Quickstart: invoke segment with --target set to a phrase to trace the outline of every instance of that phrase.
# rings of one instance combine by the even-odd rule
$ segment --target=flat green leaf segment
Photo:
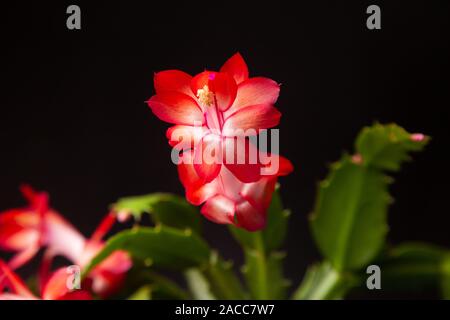
[[[117,250],[123,250],[129,253],[132,258],[143,262],[147,266],[161,267],[176,270],[182,270],[190,267],[199,266],[208,262],[210,255],[210,250],[207,244],[194,233],[164,226],[159,226],[153,228],[143,227],[139,227],[129,230],[123,231],[110,238],[103,249],[91,262],[84,272],[86,274],[105,259],[113,252]]]
[[[345,156],[341,161],[333,165],[328,179],[322,182],[319,187],[319,193],[312,222],[312,229],[317,243],[323,254],[337,270],[352,269],[358,269],[374,258],[383,244],[388,229],[386,216],[390,198],[387,191],[387,186],[389,181],[387,177],[374,170],[366,168],[352,162],[351,158]]]
[[[133,269],[127,274],[126,283],[126,289],[123,296],[125,298],[133,300],[146,300],[153,299],[157,300],[164,299],[176,299],[178,300],[191,298],[187,291],[180,287],[178,284],[167,277],[158,273],[150,268],[146,267],[143,262],[139,263],[135,259]]]
[[[217,299],[213,293],[207,278],[197,269],[193,268],[186,271],[185,276],[188,286],[189,290],[192,294],[192,297],[197,300],[212,300]]]
[[[129,297],[128,300],[151,300],[152,296],[151,287],[149,286],[144,286],[138,290]]]
[[[439,247],[421,243],[406,243],[389,250],[386,255],[377,262],[381,267],[383,280],[383,289],[394,291],[395,290],[419,290],[440,288],[445,299],[450,299],[450,250],[444,249]]]
[[[242,268],[243,274],[252,299],[282,299],[286,297],[286,293],[289,283],[283,276],[282,264],[285,254],[279,250],[286,236],[288,218],[291,212],[283,209],[278,189],[273,195],[272,201],[268,211],[268,219],[267,226],[264,230],[257,232],[251,232],[231,226],[230,230],[236,240],[240,243],[244,250],[245,264]]]
[[[189,228],[198,233],[200,233],[200,222],[199,213],[197,209],[186,202],[183,198],[176,195],[165,193],[155,193],[147,195],[128,197],[119,199],[116,203],[112,205],[113,210],[118,213],[123,212],[132,214],[136,220],[140,220],[142,215],[146,213],[150,214],[156,224],[161,224],[181,229]]]
[[[410,134],[403,129],[395,125],[384,125],[376,124],[371,127],[364,128],[357,138],[356,143],[357,154],[352,157],[344,155],[340,161],[332,165],[329,175],[319,186],[317,200],[311,220],[312,231],[318,247],[324,256],[336,270],[357,270],[365,266],[375,258],[384,244],[387,231],[387,210],[391,200],[387,190],[391,179],[382,172],[388,170],[398,170],[402,162],[409,159],[408,152],[421,150],[429,139],[422,135]]]
[[[217,252],[212,252],[210,262],[202,269],[203,273],[208,280],[211,291],[217,299],[244,299],[248,298],[247,294],[242,286],[241,282],[236,276],[233,270],[233,263],[229,261],[225,261],[219,256]]]
[[[377,123],[370,127],[363,128],[356,141],[355,146],[356,153],[361,156],[363,165],[381,170],[398,171],[402,162],[410,160],[409,152],[414,152],[421,151],[430,140],[427,136],[420,134],[410,134],[401,127],[394,124],[382,125]]]
[[[299,288],[294,293],[292,298],[296,300],[330,300],[343,299],[345,295],[350,288],[358,283],[356,277],[354,277],[350,274],[342,274],[338,272],[328,263],[323,263],[311,266],[307,271]]]

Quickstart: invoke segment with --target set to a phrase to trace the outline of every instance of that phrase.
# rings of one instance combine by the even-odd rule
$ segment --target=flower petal
[[[211,181],[213,182],[207,183],[205,184],[200,187],[196,188],[187,188],[186,191],[186,198],[191,204],[196,205],[200,205],[218,193],[218,185],[216,180]]]
[[[208,200],[201,209],[201,212],[205,217],[214,222],[222,224],[232,224],[234,219],[235,206],[233,201],[222,195],[216,195]]]
[[[236,98],[237,92],[237,87],[236,83],[232,77],[226,73],[221,73],[205,71],[193,77],[191,84],[192,92],[198,97],[200,102],[208,107],[217,104],[217,106],[220,111],[224,111],[230,108]],[[206,96],[202,98],[199,90],[206,90],[206,89],[215,95],[212,97]]]
[[[156,93],[158,94],[169,91],[174,91],[188,95],[194,97],[191,90],[190,85],[192,78],[192,76],[184,72],[177,70],[168,70],[155,73],[154,78],[154,84]]]
[[[67,286],[67,282],[69,279],[70,273],[68,273],[66,268],[63,267],[54,272],[47,282],[43,290],[42,297],[43,300],[91,300],[92,298],[90,294],[84,290],[78,290],[70,291]]]
[[[40,222],[39,216],[36,212],[25,209],[26,210],[18,209],[13,209],[0,214],[0,248],[7,250],[18,251],[25,250],[30,247],[34,247],[39,242],[40,236],[39,228]]]
[[[241,227],[251,232],[260,230],[264,228],[266,224],[266,211],[262,211],[258,210],[254,207],[247,201],[243,201],[236,206],[236,212],[237,226]]]
[[[38,300],[37,298],[33,297],[26,297],[15,294],[7,293],[2,293],[4,294],[0,294],[0,301],[20,300]]]
[[[257,208],[261,211],[265,211],[269,206],[271,202],[273,191],[274,193],[276,182],[276,177],[269,178],[263,178],[258,181],[259,182],[244,184],[240,193],[242,197],[248,201],[254,208]]]
[[[191,149],[200,142],[204,135],[206,135],[209,131],[206,126],[192,126],[180,125],[176,125],[169,128],[166,132],[166,136],[169,141],[170,145],[178,150],[182,150]]]
[[[270,128],[279,124],[281,114],[273,105],[267,104],[260,104],[247,107],[240,109],[228,117],[225,122],[223,128],[223,135],[228,136],[235,136],[244,135],[248,136],[252,135],[256,135],[258,130]]]
[[[91,272],[88,277],[92,279],[92,290],[103,298],[106,298],[117,292],[122,286],[125,279],[126,273],[132,266],[132,262],[127,252],[119,250],[114,252]]]
[[[52,274],[43,288],[42,297],[45,300],[56,300],[68,293],[69,289],[67,287],[68,273],[66,272],[66,268],[60,268]]]
[[[277,175],[280,176],[285,176],[291,173],[294,169],[293,165],[290,160],[282,156],[279,156],[279,170]]]
[[[182,153],[180,157],[180,162],[178,165],[178,171],[180,179],[182,183],[186,190],[186,199],[191,203],[195,205],[199,205],[217,193],[217,183],[215,180],[210,183],[205,183],[204,180],[199,177],[194,167],[193,161],[194,157],[192,150],[187,150]]]
[[[233,104],[227,112],[226,116],[238,110],[248,106],[262,104],[268,104],[273,105],[277,101],[279,94],[280,90],[280,86],[274,81],[268,78],[260,77],[254,77],[256,78],[251,78],[239,84],[237,93],[236,98]]]
[[[194,168],[194,150],[185,150],[180,156],[179,160],[178,169],[179,177],[181,182],[185,188],[198,188],[205,183],[200,178]]]
[[[100,242],[103,237],[109,232],[117,220],[116,214],[114,212],[110,212],[105,216],[101,222],[94,231],[89,241],[94,242]]]
[[[241,53],[236,53],[224,63],[225,64],[221,67],[220,72],[224,72],[229,74],[229,75],[233,77],[237,84],[238,84],[248,79],[249,73],[248,68],[243,58],[240,54]]]
[[[83,253],[86,242],[85,238],[73,225],[68,222],[59,214],[53,211],[49,211],[46,215],[45,230],[45,239],[47,247],[56,255],[61,255],[74,262],[78,260]]]
[[[286,158],[276,154],[267,153],[260,151],[259,156],[260,162],[263,164],[260,172],[262,176],[270,177],[271,176],[285,176],[289,174],[293,171],[293,166],[291,162]]]
[[[224,139],[223,163],[230,172],[239,180],[244,183],[254,182],[260,179],[261,175],[261,168],[262,166],[259,162],[259,152],[255,145],[250,142],[246,137],[229,137]]]
[[[210,134],[202,138],[201,143],[198,144],[194,150],[194,168],[198,175],[204,182],[208,183],[215,179],[219,173],[221,168],[222,162],[222,146],[221,139],[218,135]]]
[[[35,244],[28,247],[18,253],[10,260],[9,260],[8,264],[13,270],[19,268],[25,264],[33,258],[38,252],[40,248],[40,247],[37,242]]]
[[[3,287],[6,286],[10,289],[12,293],[16,294],[24,298],[35,299],[35,297],[31,291],[27,287],[20,277],[16,274],[0,259],[0,291],[2,291]]]
[[[148,102],[149,107],[150,107],[155,115],[162,120],[169,123],[189,125],[203,125],[205,120],[202,111],[194,99],[184,94],[175,92],[163,92],[152,97]]]

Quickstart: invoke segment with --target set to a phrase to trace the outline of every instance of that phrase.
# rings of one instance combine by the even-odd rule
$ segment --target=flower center
[[[196,95],[200,102],[208,107],[212,105],[214,101],[214,95],[212,91],[210,91],[208,85],[204,85],[202,89],[198,89]]]

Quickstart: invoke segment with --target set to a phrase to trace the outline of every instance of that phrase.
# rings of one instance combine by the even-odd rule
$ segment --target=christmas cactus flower
[[[89,300],[93,298],[87,290],[70,290],[67,285],[67,275],[66,268],[61,268],[54,272],[51,275],[44,284],[41,296],[37,297],[26,285],[22,279],[13,271],[9,268],[7,264],[0,260],[0,300],[40,300],[38,299],[47,300]]]
[[[156,94],[148,100],[148,104],[155,115],[163,121],[174,124],[167,132],[168,143],[179,151],[178,166],[180,179],[186,190],[186,199],[194,205],[204,204],[201,211],[203,215],[214,222],[232,224],[253,231],[265,228],[266,212],[278,176],[289,174],[293,168],[289,160],[275,154],[269,154],[258,148],[251,140],[263,130],[275,127],[279,122],[281,114],[274,105],[277,100],[280,89],[279,85],[271,79],[260,77],[249,78],[248,67],[238,52],[224,64],[219,72],[205,71],[193,77],[179,70],[163,71],[155,74],[154,83]]]
[[[29,205],[23,208],[13,209],[0,213],[0,248],[6,251],[17,252],[7,264],[12,269],[17,269],[32,259],[41,248],[46,248],[41,267],[39,281],[42,291],[54,274],[51,270],[52,259],[56,256],[63,256],[81,268],[85,267],[90,261],[102,248],[104,244],[101,239],[110,229],[116,219],[114,214],[109,214],[99,226],[91,238],[87,239],[57,212],[49,207],[47,193],[34,191],[30,186],[24,186],[20,189],[29,202]],[[120,287],[128,270],[131,266],[131,260],[124,251],[116,251],[106,260],[91,271],[86,280],[90,285],[95,293],[107,297]]]
[[[0,213],[0,248],[4,250],[18,253],[9,261],[9,266],[14,269],[20,267],[34,257],[41,247],[49,247],[55,255],[62,255],[70,260],[74,261],[83,253],[85,242],[83,236],[68,222],[57,212],[48,207],[48,195],[44,192],[36,192],[30,187],[25,185],[21,187],[22,193],[29,203],[26,207],[13,209]]]

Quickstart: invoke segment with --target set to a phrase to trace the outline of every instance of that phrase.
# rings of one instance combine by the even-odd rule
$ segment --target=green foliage
[[[282,266],[285,256],[284,252],[272,252],[267,255],[260,250],[246,249],[245,252],[245,258],[246,264],[241,268],[252,297],[256,299],[284,299],[286,296],[286,291],[290,284],[290,282],[284,278],[283,273],[283,266]]]
[[[256,249],[259,245],[259,242],[262,238],[264,250],[268,252],[279,249],[284,241],[287,231],[288,223],[288,219],[290,215],[290,210],[284,210],[281,202],[281,198],[279,192],[279,187],[277,184],[276,190],[273,195],[271,203],[268,210],[267,224],[266,228],[261,231],[255,232],[249,232],[243,229],[234,227],[230,227],[231,232],[235,238],[243,247]]]
[[[311,266],[307,271],[300,286],[294,293],[292,298],[296,300],[308,300],[343,299],[348,290],[354,286],[356,286],[358,282],[357,278],[350,273],[338,273],[329,263],[325,262],[323,263]]]
[[[246,299],[247,295],[242,286],[239,280],[234,273],[232,262],[223,260],[216,252],[213,252],[208,264],[201,269],[206,278],[209,282],[209,286],[212,293],[217,299]]]
[[[151,300],[152,296],[152,294],[151,287],[147,285],[148,286],[144,286],[139,289],[128,298],[128,300]]]
[[[128,273],[126,283],[127,284],[125,292],[128,299],[134,298],[137,300],[146,300],[151,299],[157,300],[164,299],[181,300],[190,298],[190,295],[176,283],[167,277],[158,273],[151,268],[148,267],[142,262],[134,260],[133,268]],[[145,293],[148,293],[147,299],[145,299]]]
[[[439,247],[421,243],[406,243],[390,249],[382,258],[375,262],[381,267],[383,279],[383,289],[388,290],[420,290],[437,288],[441,289],[443,297],[449,298],[448,293],[450,282],[450,251]]]
[[[187,281],[188,287],[191,293],[193,298],[197,300],[212,300],[217,299],[211,291],[210,283],[209,283],[208,279],[204,276],[202,272],[195,268],[192,269],[188,269],[185,273],[185,276]]]
[[[242,269],[246,283],[252,299],[281,299],[285,298],[289,283],[283,276],[282,264],[285,254],[277,251],[281,246],[284,240],[287,230],[287,224],[290,213],[288,210],[283,210],[279,193],[277,189],[273,196],[271,204],[268,211],[268,219],[267,226],[264,230],[256,232],[251,232],[231,226],[230,230],[236,240],[240,243],[244,250],[245,264]]]
[[[370,127],[365,127],[358,136],[355,145],[356,152],[362,157],[364,166],[374,168],[380,170],[398,171],[402,162],[410,160],[408,153],[415,151],[421,151],[429,141],[429,137],[421,135],[417,135],[418,139],[414,139],[415,135],[409,133],[401,127],[394,124],[382,125],[377,123]]]
[[[86,274],[105,259],[112,253],[117,250],[123,250],[129,253],[132,258],[143,262],[147,266],[163,267],[169,269],[182,270],[207,263],[210,255],[210,250],[207,244],[197,235],[189,231],[183,231],[169,227],[163,226],[159,226],[154,228],[140,227],[123,231],[110,238],[106,243],[105,247],[96,255],[84,272]]]
[[[375,257],[383,245],[388,228],[386,219],[387,209],[390,199],[387,190],[389,179],[375,170],[369,169],[354,163],[347,155],[341,161],[333,165],[329,177],[324,181],[320,183],[317,201],[311,223],[316,242],[323,254],[337,270],[360,269]]]
[[[402,162],[408,159],[408,152],[421,150],[429,139],[421,136],[417,140],[403,129],[395,125],[376,125],[363,129],[357,139],[356,148],[358,153],[353,157],[344,155],[341,160],[333,165],[330,173],[326,180],[320,183],[315,207],[311,220],[311,228],[318,247],[324,256],[337,271],[350,270],[357,270],[365,266],[376,257],[380,250],[384,246],[387,229],[387,209],[391,200],[387,190],[391,179],[383,173],[383,170],[398,170]]]
[[[148,195],[129,197],[119,199],[112,207],[115,212],[124,212],[132,214],[135,219],[139,221],[144,213],[150,214],[156,224],[161,224],[180,229],[184,229],[189,228],[198,233],[201,231],[200,224],[199,213],[197,209],[188,203],[182,198],[173,194],[163,193],[154,193]]]

